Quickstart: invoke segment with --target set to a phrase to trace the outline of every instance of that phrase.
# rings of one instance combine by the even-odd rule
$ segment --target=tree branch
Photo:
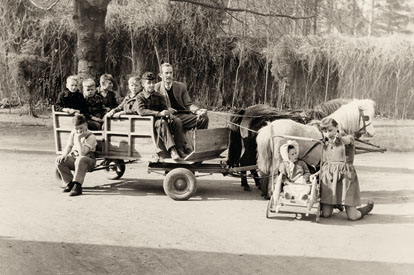
[[[236,12],[245,12],[261,16],[275,17],[288,18],[293,20],[304,19],[310,19],[315,17],[318,15],[305,16],[295,17],[297,16],[292,16],[284,14],[268,13],[264,13],[257,11],[249,9],[234,8],[217,6],[190,0],[169,0],[172,2],[183,2],[201,6],[208,8],[221,10],[225,11]]]
[[[49,10],[53,8],[60,0],[57,0],[53,3],[47,8],[45,8],[39,5],[35,2],[33,0],[29,0],[34,6],[40,9],[45,10]]]

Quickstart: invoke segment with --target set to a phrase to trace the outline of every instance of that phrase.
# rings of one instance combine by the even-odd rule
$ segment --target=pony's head
[[[339,124],[341,130],[348,134],[352,134],[356,136],[366,135],[371,138],[375,133],[374,127],[372,123],[375,112],[375,102],[368,99],[363,100],[354,100],[349,103],[342,106],[339,109],[329,116],[335,119]]]

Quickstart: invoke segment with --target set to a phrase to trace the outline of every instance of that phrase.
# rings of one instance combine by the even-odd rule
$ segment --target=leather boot
[[[71,191],[74,186],[74,184],[71,180],[64,189],[63,192],[66,193]]]
[[[77,182],[73,182],[74,184],[74,190],[73,188],[69,195],[72,196],[77,196],[82,194],[82,186],[81,184]]]

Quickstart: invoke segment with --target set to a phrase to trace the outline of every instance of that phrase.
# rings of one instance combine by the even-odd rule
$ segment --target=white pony
[[[293,137],[302,137],[306,139],[296,139],[300,147],[300,153],[299,158],[303,160],[309,165],[317,166],[321,159],[322,145],[316,140],[322,140],[322,135],[317,125],[304,125],[290,120],[284,119],[282,120],[276,120],[261,128],[256,139],[257,143],[257,164],[263,178],[261,185],[262,191],[266,198],[270,197],[271,189],[268,190],[268,179],[273,171],[277,171],[281,161],[281,157],[279,151],[280,146]],[[372,123],[375,112],[375,101],[368,99],[362,100],[354,100],[349,103],[342,106],[339,109],[329,116],[338,122],[340,130],[348,134],[353,134],[357,136],[364,134],[371,137],[376,133]]]

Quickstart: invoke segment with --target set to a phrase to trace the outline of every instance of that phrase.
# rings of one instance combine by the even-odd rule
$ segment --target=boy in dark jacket
[[[67,78],[66,83],[66,89],[58,94],[58,98],[56,102],[55,109],[57,111],[65,112],[71,114],[79,113],[83,114],[87,113],[88,109],[88,105],[83,95],[79,90],[79,82],[77,76],[72,75]]]

